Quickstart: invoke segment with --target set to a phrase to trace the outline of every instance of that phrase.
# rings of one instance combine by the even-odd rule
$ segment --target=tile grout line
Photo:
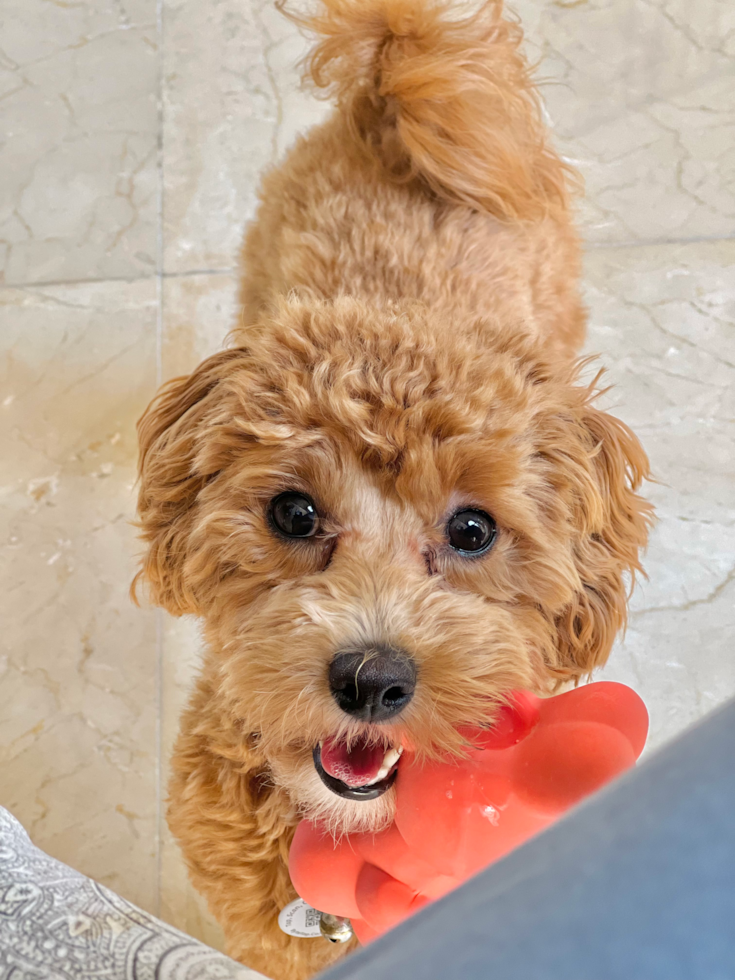
[[[692,237],[652,239],[636,241],[594,242],[582,239],[582,246],[585,251],[594,250],[636,248],[655,247],[669,245],[683,245],[713,243],[735,241],[735,234],[731,235],[705,236],[692,236]]]
[[[17,282],[0,282],[0,288],[27,290],[37,288],[56,287],[117,282],[132,284],[154,280],[161,280],[203,276],[231,275],[238,272],[237,266],[230,268],[206,269],[196,269],[179,272],[156,271],[149,275],[131,276],[110,276],[99,278],[86,278]]]
[[[30,290],[40,288],[69,286],[113,282],[120,282],[132,284],[155,279],[161,284],[163,280],[203,276],[222,276],[238,274],[239,270],[237,266],[221,268],[195,269],[167,272],[160,268],[150,275],[130,276],[109,276],[98,278],[83,278],[0,283],[2,289]],[[660,246],[716,243],[735,241],[735,235],[699,236],[677,238],[647,239],[635,241],[595,242],[582,238],[582,246],[584,251],[643,248]],[[157,236],[160,240],[156,248],[162,252],[162,177],[162,168],[159,161],[159,226]]]
[[[157,390],[163,379],[163,317],[164,313],[163,278],[163,151],[164,147],[163,116],[163,84],[164,74],[163,51],[163,0],[156,0],[156,22],[158,42],[157,103],[157,209],[156,264],[156,300],[155,373]],[[156,713],[155,734],[155,913],[160,919],[162,904],[162,831],[163,811],[162,788],[163,764],[162,752],[163,720],[163,610],[158,607],[155,611],[155,709]]]

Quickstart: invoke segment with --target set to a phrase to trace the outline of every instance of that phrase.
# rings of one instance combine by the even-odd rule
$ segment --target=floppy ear
[[[624,423],[586,403],[576,433],[581,443],[584,465],[574,466],[578,537],[574,544],[574,559],[579,583],[572,601],[555,620],[558,656],[558,672],[562,677],[578,679],[606,661],[617,633],[627,620],[627,605],[636,572],[642,571],[638,553],[645,547],[653,517],[653,507],[635,492],[649,475],[649,462],[640,442]]]
[[[151,600],[175,615],[198,612],[198,604],[182,573],[189,536],[193,528],[196,498],[210,477],[203,454],[198,454],[201,431],[207,415],[219,398],[218,385],[244,353],[241,349],[231,349],[219,353],[204,361],[190,376],[175,378],[163,385],[138,422],[140,486],[138,500],[139,528],[148,548],[131,589],[134,598],[138,586],[143,580],[149,585]]]

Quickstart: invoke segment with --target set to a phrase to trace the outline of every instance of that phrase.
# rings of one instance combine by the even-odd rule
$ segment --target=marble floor
[[[167,753],[198,654],[197,624],[133,606],[127,596],[137,548],[132,520],[136,419],[162,379],[186,371],[221,344],[235,317],[236,255],[243,227],[253,212],[258,173],[281,155],[297,132],[323,116],[326,107],[299,91],[296,65],[305,43],[267,0],[4,0],[0,48],[0,113],[5,139],[0,145],[0,434],[1,481],[0,801],[20,818],[40,846],[169,921],[216,945],[219,935],[189,887],[162,817]],[[585,293],[592,314],[588,349],[601,354],[616,388],[607,401],[644,439],[658,480],[648,491],[660,514],[646,565],[650,576],[634,593],[631,623],[603,676],[628,681],[646,698],[652,717],[651,747],[661,744],[735,692],[735,72],[735,4],[726,0],[516,0],[533,56],[539,59],[549,117],[563,151],[584,173],[588,195],[581,214],[586,242]]]

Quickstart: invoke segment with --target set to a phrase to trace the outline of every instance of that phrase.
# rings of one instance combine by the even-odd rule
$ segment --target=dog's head
[[[175,614],[196,613],[205,619],[217,707],[225,724],[256,738],[275,780],[287,790],[296,805],[342,829],[377,827],[391,815],[391,785],[402,748],[426,754],[462,750],[459,725],[486,723],[504,692],[521,687],[542,690],[581,676],[605,660],[625,614],[628,587],[646,537],[650,508],[635,492],[648,468],[639,442],[624,425],[591,405],[592,389],[576,384],[573,369],[550,365],[518,330],[490,331],[482,322],[451,324],[416,306],[378,313],[347,299],[323,305],[284,302],[264,326],[242,334],[239,347],[214,355],[188,377],[167,383],[141,420],[140,520],[148,549],[142,571],[156,601]]]

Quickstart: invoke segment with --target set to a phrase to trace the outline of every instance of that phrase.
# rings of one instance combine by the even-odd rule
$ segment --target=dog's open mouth
[[[377,798],[389,789],[395,780],[402,747],[388,747],[371,744],[367,736],[349,744],[345,740],[326,739],[313,749],[314,766],[323,783],[334,793],[342,798],[356,800],[369,800]]]

